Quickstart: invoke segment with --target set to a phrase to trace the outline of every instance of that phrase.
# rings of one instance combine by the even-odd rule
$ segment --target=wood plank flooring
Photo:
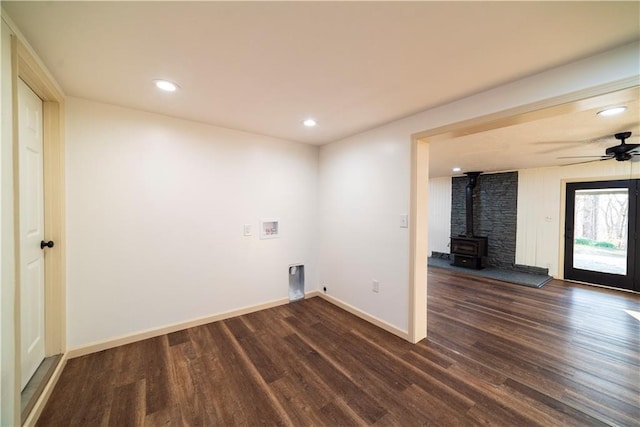
[[[474,278],[431,267],[429,274],[428,305],[428,339],[414,346],[367,323],[319,298],[311,299],[154,338],[70,360],[38,422],[38,426],[232,425],[397,425],[401,426],[434,425],[561,426],[640,425],[640,322],[625,311],[640,312],[640,296],[553,280],[540,290],[486,279]]]

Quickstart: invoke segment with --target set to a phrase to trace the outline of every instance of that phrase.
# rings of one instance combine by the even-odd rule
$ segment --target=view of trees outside
[[[587,270],[626,275],[628,230],[628,208],[629,198],[627,189],[613,188],[609,189],[585,190],[577,190],[575,194],[574,243],[574,267]]]

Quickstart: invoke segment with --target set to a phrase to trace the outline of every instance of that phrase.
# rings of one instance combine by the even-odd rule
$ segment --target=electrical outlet
[[[376,293],[379,293],[379,281],[377,280],[373,280],[372,283],[372,291]]]

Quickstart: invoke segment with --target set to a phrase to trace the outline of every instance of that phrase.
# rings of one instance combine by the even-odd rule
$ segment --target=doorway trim
[[[57,250],[49,250],[45,257],[45,357],[62,354],[61,360],[30,414],[22,422],[28,425],[37,419],[64,365],[66,346],[66,260],[65,239],[64,130],[64,95],[30,49],[21,42],[16,35],[12,35],[11,43],[12,67],[12,92],[14,165],[14,197],[15,275],[16,280],[15,303],[15,348],[20,350],[20,292],[19,223],[19,181],[17,177],[18,171],[18,122],[19,116],[17,93],[18,79],[22,79],[43,101],[43,132],[44,154],[43,158],[44,196],[44,225],[46,240],[54,240]],[[15,357],[16,378],[14,392],[15,399],[19,402],[21,394],[20,380],[21,362],[20,357]],[[19,412],[14,419],[20,419]]]
[[[428,273],[426,256],[428,256],[427,240],[428,222],[428,181],[429,159],[428,148],[425,153],[424,147],[430,143],[551,117],[594,108],[603,103],[614,104],[625,100],[639,89],[637,76],[620,80],[490,114],[469,119],[419,132],[411,135],[411,162],[410,209],[411,213],[409,259],[409,320],[408,325],[409,341],[416,343],[427,337],[427,303]],[[558,244],[562,245],[565,239],[562,232]],[[563,181],[561,190],[563,198],[566,187]],[[563,247],[559,256],[565,255]]]
[[[429,139],[412,138],[411,147],[411,172],[410,195],[411,199],[410,214],[410,248],[409,259],[410,263],[409,274],[410,285],[409,294],[409,309],[408,338],[410,342],[416,343],[423,339],[427,336],[427,276],[428,238],[428,190],[429,168]]]

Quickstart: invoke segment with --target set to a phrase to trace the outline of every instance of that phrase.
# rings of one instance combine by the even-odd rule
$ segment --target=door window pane
[[[627,275],[627,253],[629,197],[627,188],[609,188],[609,189],[575,190],[574,242],[573,267],[578,269],[623,275]]]

